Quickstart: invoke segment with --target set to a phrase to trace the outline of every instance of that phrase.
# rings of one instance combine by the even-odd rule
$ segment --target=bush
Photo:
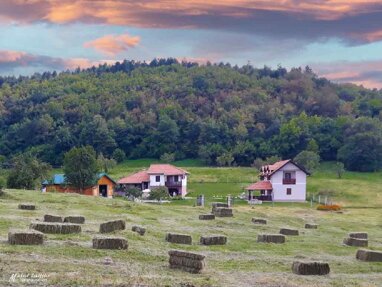
[[[170,198],[169,194],[168,189],[167,187],[158,187],[156,188],[151,189],[149,199],[154,200],[168,199]]]
[[[133,198],[138,198],[142,196],[143,192],[139,189],[135,187],[130,187],[125,190],[125,193],[126,197]]]
[[[341,210],[341,206],[339,205],[335,205],[336,204],[332,205],[319,205],[317,206],[317,210],[326,211],[336,211]]]

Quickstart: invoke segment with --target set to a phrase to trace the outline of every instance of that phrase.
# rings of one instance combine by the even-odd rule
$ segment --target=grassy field
[[[330,194],[334,201],[344,206],[343,213],[318,211],[308,203],[287,203],[265,204],[251,207],[241,202],[234,207],[234,217],[205,221],[198,221],[198,215],[210,212],[210,207],[193,207],[194,200],[180,200],[161,205],[140,204],[118,199],[108,199],[69,194],[45,194],[35,191],[8,190],[0,199],[0,286],[20,286],[20,282],[8,282],[11,274],[42,273],[48,276],[45,285],[56,286],[267,286],[382,286],[382,263],[366,263],[355,260],[356,247],[342,246],[342,240],[350,231],[367,231],[369,235],[369,245],[371,249],[382,250],[382,173],[346,173],[342,179],[337,179],[331,163],[325,163],[308,181],[308,189],[311,194]],[[190,197],[205,193],[208,202],[215,201],[214,196],[221,196],[222,201],[226,194],[239,195],[245,184],[250,182],[256,174],[252,168],[207,168],[194,161],[186,161],[183,165],[190,173]],[[47,235],[47,239],[43,246],[13,246],[7,244],[7,233],[10,228],[28,228],[31,221],[42,220],[43,214],[72,215],[80,214],[87,218],[80,235]],[[130,247],[127,251],[107,250],[96,250],[91,248],[91,239],[98,234],[99,223],[114,219],[125,219],[128,229],[113,234],[127,238]],[[207,266],[202,274],[194,275],[168,268],[168,253],[170,249],[190,250],[206,255]],[[330,263],[331,273],[327,276],[296,276],[291,271],[291,263],[296,260],[321,260]],[[279,245],[256,243],[257,235],[261,233],[277,233],[282,226],[300,229],[300,236],[288,237],[286,244]],[[118,166],[110,172],[113,177],[118,178],[149,165],[150,160],[130,161]],[[228,244],[224,246],[202,246],[198,244],[200,235],[222,234],[228,236]],[[190,246],[166,243],[164,239],[166,232],[174,232],[192,235],[194,243]],[[34,211],[24,211],[16,208],[20,202],[34,202],[38,208]],[[142,237],[130,231],[133,224],[141,225],[147,228],[147,234]],[[256,226],[250,222],[252,217],[264,217],[270,223],[265,226]],[[314,222],[320,225],[318,230],[307,230],[303,228],[305,222]],[[114,263],[110,265],[104,265],[104,257],[111,257]]]

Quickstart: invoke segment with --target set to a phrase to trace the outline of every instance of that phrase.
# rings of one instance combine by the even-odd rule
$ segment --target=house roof
[[[145,182],[149,182],[149,175],[146,170],[143,170],[136,173],[130,175],[119,180],[118,183],[119,184],[136,184]]]
[[[62,185],[66,184],[65,179],[65,175],[63,174],[54,174],[52,178],[53,179],[43,181],[42,184],[47,185],[47,184]],[[97,180],[98,180],[104,176],[105,176],[109,179],[115,184],[117,183],[107,174],[105,173],[98,173],[97,176]]]
[[[245,188],[247,189],[245,190],[271,190],[273,189],[272,185],[270,181],[260,181],[255,183],[254,183]]]
[[[188,174],[188,172],[180,168],[174,166],[170,164],[151,164],[148,170],[147,171],[148,174],[155,174],[174,175],[181,175]]]
[[[267,176],[271,176],[276,172],[286,165],[286,164],[291,163],[297,167],[302,171],[308,175],[310,175],[310,173],[305,170],[305,169],[294,162],[290,159],[287,160],[279,161],[271,165],[265,165],[260,168],[261,174],[262,175]]]

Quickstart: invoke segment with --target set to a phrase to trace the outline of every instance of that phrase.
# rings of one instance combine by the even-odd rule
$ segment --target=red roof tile
[[[119,184],[138,184],[144,182],[149,182],[149,175],[146,170],[144,170],[130,175],[119,180],[118,183]]]
[[[183,175],[188,173],[188,172],[180,168],[174,166],[170,164],[151,164],[148,170],[147,171],[148,174],[155,174],[174,175]]]
[[[272,185],[270,181],[259,181],[246,187],[246,190],[271,190],[273,189]]]

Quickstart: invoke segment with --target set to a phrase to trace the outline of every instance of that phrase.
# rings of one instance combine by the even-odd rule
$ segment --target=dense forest
[[[64,153],[75,146],[92,145],[97,153],[107,157],[148,158],[199,158],[211,165],[251,165],[255,159],[276,156],[283,158],[292,158],[302,151],[308,150],[318,153],[321,159],[342,161],[349,170],[372,171],[382,167],[382,91],[366,89],[352,84],[340,85],[319,77],[308,67],[288,70],[280,67],[274,70],[267,67],[258,69],[248,65],[240,67],[227,64],[209,64],[201,66],[195,63],[179,62],[174,59],[158,59],[149,63],[129,61],[118,62],[111,66],[104,65],[83,70],[37,74],[30,77],[0,77],[0,161],[5,165],[17,154],[28,152],[55,166],[62,165]]]

